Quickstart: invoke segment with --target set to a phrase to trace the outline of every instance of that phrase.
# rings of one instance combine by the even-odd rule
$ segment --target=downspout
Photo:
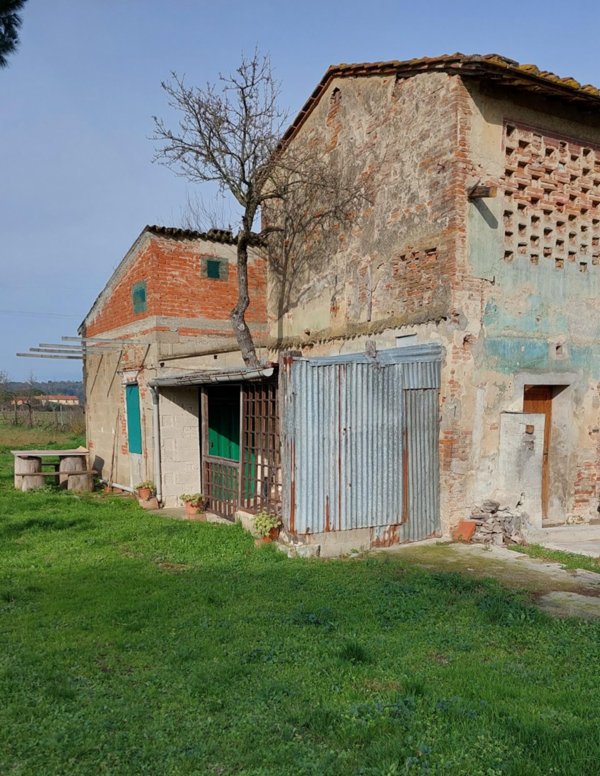
[[[152,428],[153,446],[154,468],[154,479],[156,487],[156,497],[159,503],[162,504],[162,471],[161,462],[160,439],[159,395],[158,388],[154,386],[150,386],[153,406],[153,419]]]

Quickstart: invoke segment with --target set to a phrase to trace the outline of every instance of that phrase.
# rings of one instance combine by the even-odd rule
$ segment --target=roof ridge
[[[329,67],[296,117],[284,134],[281,143],[285,144],[291,139],[310,114],[334,78],[382,75],[395,75],[399,77],[408,77],[425,72],[449,72],[471,78],[479,78],[497,82],[513,88],[534,92],[580,104],[593,104],[597,107],[600,102],[600,89],[590,84],[583,85],[573,77],[561,77],[549,71],[542,70],[533,64],[521,64],[517,61],[496,53],[466,55],[460,52],[438,56],[386,61],[336,64]]]
[[[169,227],[154,224],[156,225],[147,225],[142,232],[148,232],[159,236],[168,237],[175,239],[201,239],[228,244],[237,244],[237,238],[233,234],[231,230],[211,228],[205,232],[177,227]]]

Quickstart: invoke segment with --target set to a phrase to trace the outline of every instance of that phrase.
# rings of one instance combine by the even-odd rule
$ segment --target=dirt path
[[[427,568],[457,571],[478,577],[493,577],[512,588],[525,589],[530,593],[534,603],[554,616],[567,617],[600,618],[600,573],[579,569],[575,570],[562,568],[559,563],[540,560],[500,547],[486,547],[482,545],[454,544],[437,542],[418,545],[407,545],[397,550],[402,558]]]

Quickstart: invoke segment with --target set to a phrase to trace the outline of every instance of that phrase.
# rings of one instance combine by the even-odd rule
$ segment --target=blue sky
[[[76,335],[76,328],[119,261],[146,223],[179,225],[188,195],[198,191],[166,169],[152,163],[152,115],[169,116],[160,83],[174,70],[198,85],[236,67],[242,51],[251,52],[255,46],[270,54],[275,74],[282,82],[282,105],[294,115],[331,63],[415,58],[453,52],[476,53],[495,52],[600,86],[598,47],[600,2],[465,2],[362,0],[292,2],[268,0],[29,0],[24,11],[20,49],[0,73],[0,367],[14,379],[79,379],[79,362],[15,358],[14,354],[42,342],[59,342],[62,335]]]

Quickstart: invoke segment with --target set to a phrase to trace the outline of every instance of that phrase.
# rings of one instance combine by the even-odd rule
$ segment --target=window
[[[205,257],[202,261],[202,273],[204,278],[215,280],[227,280],[228,274],[228,263],[226,259],[215,257]]]
[[[147,307],[146,290],[146,281],[141,281],[134,284],[131,291],[133,309],[134,313],[141,313],[146,312]]]

